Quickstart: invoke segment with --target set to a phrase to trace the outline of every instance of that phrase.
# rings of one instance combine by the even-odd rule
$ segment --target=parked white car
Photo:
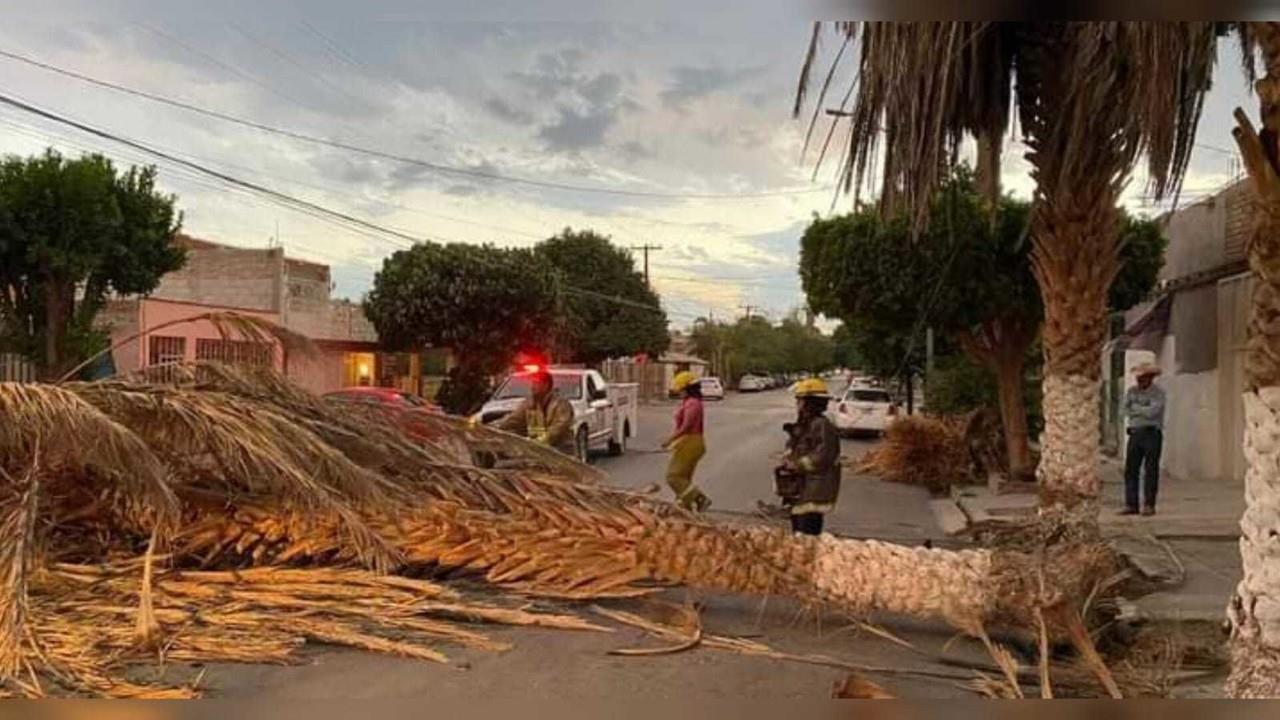
[[[704,399],[711,399],[724,400],[725,393],[723,385],[718,377],[704,377],[699,380],[699,385]]]
[[[585,463],[594,449],[606,449],[613,455],[623,454],[629,437],[634,437],[637,429],[638,386],[634,384],[608,384],[601,374],[593,370],[550,368],[554,389],[563,398],[569,401],[574,409],[574,432],[576,456]],[[506,378],[479,412],[479,421],[489,424],[511,413],[531,391],[530,373],[517,373]]]
[[[738,392],[757,392],[769,389],[770,382],[767,378],[754,375],[748,374],[742,376],[739,381],[738,388]]]
[[[843,434],[868,433],[880,435],[896,417],[898,410],[897,405],[887,390],[862,385],[847,388],[835,406],[834,422],[838,430]]]

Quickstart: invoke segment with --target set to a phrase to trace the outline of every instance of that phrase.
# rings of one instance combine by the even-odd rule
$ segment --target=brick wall
[[[182,236],[178,241],[188,248],[187,264],[179,270],[166,274],[152,297],[169,300],[232,308],[270,312],[280,312],[284,258],[283,249],[250,249],[229,247]]]

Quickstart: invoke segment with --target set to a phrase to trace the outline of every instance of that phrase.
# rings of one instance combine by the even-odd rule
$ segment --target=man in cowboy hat
[[[1141,515],[1154,515],[1158,486],[1160,459],[1162,447],[1162,430],[1166,400],[1164,391],[1152,381],[1161,371],[1159,367],[1149,363],[1145,363],[1135,368],[1136,385],[1127,389],[1123,403],[1123,408],[1128,427],[1128,438],[1125,469],[1125,508],[1120,514],[1131,515],[1139,513],[1139,470],[1143,471]]]

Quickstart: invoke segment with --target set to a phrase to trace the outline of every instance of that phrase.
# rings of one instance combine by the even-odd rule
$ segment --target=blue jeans
[[[1142,493],[1145,507],[1155,508],[1159,482],[1159,468],[1162,449],[1162,429],[1152,427],[1130,428],[1127,446],[1125,469],[1125,502],[1128,509],[1138,510],[1139,506],[1139,471],[1142,470]]]

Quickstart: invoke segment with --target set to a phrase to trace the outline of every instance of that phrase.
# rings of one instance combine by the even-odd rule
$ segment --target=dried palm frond
[[[74,394],[55,386],[40,384],[0,383],[0,451],[4,458],[34,458],[34,452],[39,446],[41,464],[48,472],[67,471],[86,473],[109,481],[132,500],[151,509],[160,520],[176,518],[177,502],[168,481],[165,467],[138,436]]]
[[[293,653],[309,640],[350,646],[436,662],[447,662],[447,657],[433,645],[443,642],[482,650],[503,651],[510,646],[448,620],[460,617],[473,621],[595,631],[606,630],[575,617],[470,601],[444,587],[429,582],[381,576],[358,570],[319,569],[311,570],[258,569],[235,573],[157,571],[153,581],[154,618],[165,637],[163,656],[170,661],[293,662]],[[141,652],[135,644],[132,600],[137,594],[137,563],[118,565],[54,565],[33,578],[31,620],[38,642],[30,659],[37,675],[69,692],[116,697],[189,697],[196,694],[191,688],[138,685],[123,681],[123,670]]]
[[[887,481],[921,486],[936,494],[945,492],[955,485],[970,484],[979,480],[974,475],[964,430],[964,419],[936,416],[913,415],[900,418],[889,425],[880,444],[862,457],[858,465],[858,472],[869,473]]]
[[[0,535],[4,540],[0,550],[0,624],[0,678],[14,677],[21,667],[21,648],[18,640],[25,634],[24,620],[28,612],[27,584],[34,562],[40,477],[37,446],[34,459],[28,464],[24,477],[20,480],[13,478],[0,467]]]
[[[889,212],[906,211],[922,222],[941,177],[955,162],[962,138],[1002,138],[1010,128],[1010,106],[1018,106],[1022,132],[1031,145],[1030,163],[1040,171],[1036,182],[1069,185],[1086,173],[1126,175],[1143,153],[1152,191],[1157,198],[1176,194],[1186,167],[1213,68],[1217,27],[1209,22],[838,22],[831,25],[835,32],[858,43],[857,90],[849,121],[848,150],[840,170],[847,184],[863,187],[883,142],[884,154],[880,180],[883,207]],[[815,33],[801,73],[796,109],[798,115],[812,76],[814,52],[819,35]]]

